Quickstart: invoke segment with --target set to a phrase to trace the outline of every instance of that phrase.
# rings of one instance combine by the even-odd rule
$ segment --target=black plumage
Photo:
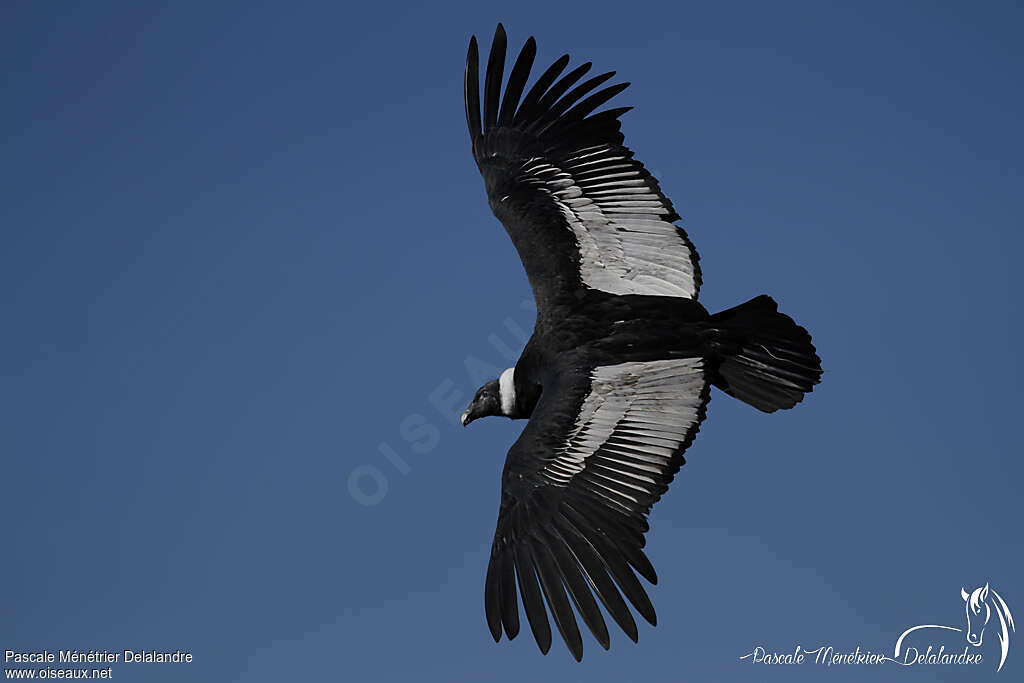
[[[477,41],[470,42],[465,75],[465,104],[473,154],[484,179],[490,205],[515,244],[539,307],[534,333],[513,371],[482,387],[463,417],[464,424],[484,414],[530,419],[506,458],[497,526],[485,582],[485,613],[492,636],[514,638],[520,630],[519,603],[542,652],[550,648],[553,625],[577,660],[583,653],[576,612],[601,646],[608,649],[610,638],[602,609],[635,642],[639,633],[629,605],[653,626],[655,610],[637,575],[655,584],[658,576],[643,551],[649,510],[667,490],[703,420],[712,385],[766,412],[792,407],[819,381],[822,369],[809,335],[764,296],[711,316],[697,300],[702,278],[697,253],[684,230],[673,224],[679,217],[657,182],[625,146],[619,119],[629,107],[594,112],[629,85],[608,83],[614,71],[582,80],[592,65],[588,62],[565,73],[570,57],[560,57],[527,89],[537,43],[530,37],[513,64],[502,96],[507,36],[500,24],[490,48],[481,101]]]

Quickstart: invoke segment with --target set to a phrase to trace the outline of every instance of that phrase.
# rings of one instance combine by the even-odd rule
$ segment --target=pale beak
[[[464,428],[468,424],[470,420],[469,409],[468,409],[462,413],[461,418],[461,423]]]

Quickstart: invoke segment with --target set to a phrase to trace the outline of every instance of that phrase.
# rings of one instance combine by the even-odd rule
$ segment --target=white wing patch
[[[594,463],[602,472],[591,480],[598,488],[605,486],[617,495],[638,502],[630,490],[652,494],[662,479],[661,475],[671,468],[671,460],[699,424],[706,399],[703,358],[689,358],[646,362],[631,362],[595,368],[591,374],[591,389],[581,406],[577,419],[564,444],[542,471],[552,483],[563,486]]]
[[[543,188],[551,195],[575,236],[580,254],[580,278],[589,287],[614,294],[641,294],[696,298],[699,288],[699,273],[696,254],[682,230],[669,221],[675,214],[642,167],[625,148],[609,145],[600,145],[580,150],[563,163],[564,168],[558,168],[537,157],[524,163],[522,180]]]

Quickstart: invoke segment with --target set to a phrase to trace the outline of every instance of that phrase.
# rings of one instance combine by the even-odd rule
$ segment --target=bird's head
[[[503,372],[501,376],[483,385],[476,393],[473,400],[461,416],[462,425],[466,426],[471,422],[479,418],[489,416],[500,416],[513,417],[515,406],[515,392],[513,378],[514,368],[509,368]]]

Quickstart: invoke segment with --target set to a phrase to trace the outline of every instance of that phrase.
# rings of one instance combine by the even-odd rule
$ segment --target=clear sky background
[[[0,649],[191,650],[193,665],[120,665],[114,679],[145,681],[383,681],[987,680],[999,655],[993,631],[986,632],[983,666],[962,668],[757,667],[738,659],[757,645],[784,652],[797,646],[888,651],[902,630],[920,622],[964,626],[960,590],[989,582],[1024,619],[1024,556],[1020,536],[1021,418],[1022,89],[1021,9],[1017,3],[482,3],[22,3],[0,8],[0,521]],[[499,19],[515,48],[535,34],[544,66],[564,52],[634,84],[614,102],[637,107],[623,119],[628,141],[670,195],[702,257],[705,306],[716,311],[766,291],[812,332],[827,372],[819,389],[793,411],[767,416],[716,392],[687,464],[653,515],[648,550],[662,581],[650,590],[661,621],[656,629],[641,623],[638,646],[616,631],[607,654],[587,634],[582,665],[558,641],[544,658],[527,633],[494,645],[483,617],[483,578],[496,516],[502,462],[521,425],[492,418],[462,429],[448,420],[530,331],[529,290],[515,251],[489,209],[469,148],[461,98],[464,55],[471,33],[488,42]],[[1013,642],[1000,681],[1024,672],[1024,647]],[[959,651],[962,633],[932,639]]]

